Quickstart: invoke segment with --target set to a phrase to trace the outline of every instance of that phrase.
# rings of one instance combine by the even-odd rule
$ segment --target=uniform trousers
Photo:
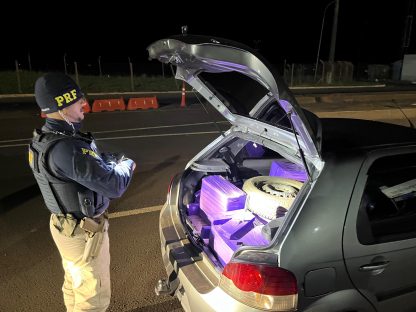
[[[82,260],[87,238],[86,232],[77,225],[74,231],[73,236],[69,237],[64,235],[57,225],[55,226],[51,216],[50,225],[50,230],[54,241],[60,253],[65,274],[62,290],[65,304],[67,312],[81,312],[85,311],[92,312],[101,312],[106,311],[110,303],[111,292],[110,277],[110,259],[108,229],[108,220],[105,220],[104,233],[100,250],[97,256],[87,262]]]

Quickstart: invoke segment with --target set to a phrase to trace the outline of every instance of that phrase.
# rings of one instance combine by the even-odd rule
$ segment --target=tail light
[[[266,310],[281,311],[292,311],[296,310],[298,293],[297,286],[297,282],[295,276],[291,272],[281,268],[263,265],[259,265],[243,263],[236,263],[230,262],[225,267],[222,273],[219,286],[232,297],[245,304],[252,307]]]

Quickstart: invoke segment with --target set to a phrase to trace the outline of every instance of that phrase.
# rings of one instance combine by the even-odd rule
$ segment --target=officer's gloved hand
[[[131,159],[123,156],[119,163],[120,163],[124,162],[123,163],[128,166],[133,170],[131,171],[134,171],[136,167],[136,163]]]
[[[134,169],[136,165],[135,163],[132,159],[128,158],[123,155],[119,162],[127,162],[133,165],[132,166]]]
[[[124,157],[125,156],[121,153],[101,153],[101,155],[104,161],[108,163],[109,162],[113,162],[117,164],[118,163],[122,161],[123,161]]]

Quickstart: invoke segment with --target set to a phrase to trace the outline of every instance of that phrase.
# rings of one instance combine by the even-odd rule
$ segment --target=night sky
[[[331,0],[287,1],[266,2],[262,6],[259,2],[215,5],[211,2],[186,3],[174,2],[157,5],[147,4],[141,8],[141,3],[135,3],[136,10],[128,3],[84,7],[77,5],[76,13],[68,10],[59,14],[33,13],[29,7],[16,18],[1,22],[3,47],[0,52],[1,57],[0,69],[14,69],[14,60],[18,59],[23,67],[27,67],[29,52],[33,68],[58,67],[65,53],[68,60],[82,63],[95,62],[100,55],[105,62],[124,62],[129,56],[134,63],[148,63],[146,46],[156,40],[179,33],[182,25],[188,25],[189,33],[222,37],[242,42],[258,50],[273,63],[315,63],[324,8]],[[410,46],[404,51],[402,47],[406,16],[414,13],[414,0],[376,1],[340,0],[337,40],[335,60],[350,61],[354,63],[388,64],[400,59],[403,53],[416,53],[416,30],[414,26],[410,38]],[[321,48],[321,59],[328,59],[334,8],[333,4],[327,9]],[[17,30],[16,24],[19,20],[24,24],[21,30]]]

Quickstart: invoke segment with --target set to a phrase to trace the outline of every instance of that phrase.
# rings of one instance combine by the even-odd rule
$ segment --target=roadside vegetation
[[[146,76],[148,75],[133,76],[133,84],[130,77],[131,76],[115,76],[105,75],[101,76],[85,75],[79,75],[78,80],[79,84],[85,93],[103,92],[124,92],[157,91],[166,91],[179,90],[181,87],[181,83],[170,76],[165,78],[161,76]],[[28,94],[26,93],[32,94],[34,91],[34,85],[37,78],[44,74],[43,72],[27,71],[19,71],[19,75],[18,77],[15,71],[0,71],[0,94]],[[76,80],[76,75],[69,75],[75,80]]]
[[[178,91],[182,88],[182,83],[171,76],[163,77],[159,75],[153,76],[142,74],[142,75],[130,77],[129,75],[101,75],[103,76],[93,75],[70,75],[73,79],[77,81],[85,93],[127,92],[141,92],[146,91],[150,92],[167,91]],[[33,94],[34,90],[34,85],[37,78],[44,74],[44,72],[40,72],[23,70],[19,70],[18,74],[14,71],[0,71],[0,94]],[[336,81],[329,85],[333,86],[339,86],[364,85],[368,86],[376,84],[378,82],[360,81]],[[288,82],[289,87],[308,87],[312,86],[323,87],[328,86],[328,84],[323,82],[309,83],[297,83],[292,85]]]

